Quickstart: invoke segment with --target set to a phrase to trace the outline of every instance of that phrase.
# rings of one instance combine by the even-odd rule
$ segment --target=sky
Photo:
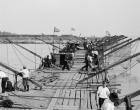
[[[140,34],[140,0],[0,0],[0,30],[2,31],[6,31],[19,34],[42,34],[40,33],[49,34],[54,34],[53,31],[54,27],[60,28],[60,32],[56,34],[74,34],[84,36],[96,36],[100,37],[105,36],[107,30],[108,31],[109,31],[111,35],[124,35],[133,37],[135,36],[139,36]],[[75,29],[75,31],[71,31],[71,27]]]

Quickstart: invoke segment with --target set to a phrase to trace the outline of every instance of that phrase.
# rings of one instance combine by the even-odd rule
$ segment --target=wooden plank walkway
[[[96,110],[95,98],[95,94],[94,93],[96,89],[94,88],[89,90],[89,88],[87,88],[89,84],[88,85],[88,81],[87,84],[77,84],[78,81],[88,76],[86,75],[88,74],[79,74],[77,70],[75,69],[79,69],[81,66],[76,63],[74,66],[76,68],[72,68],[72,71],[74,72],[70,72],[64,73],[66,74],[61,73],[60,78],[55,85],[56,86],[51,85],[49,86],[57,89],[59,90],[56,90],[55,96],[59,97],[63,97],[62,98],[52,99],[47,110]],[[94,77],[94,81],[96,80]],[[61,90],[59,89],[57,88],[61,88]],[[82,87],[84,86],[85,88]],[[82,65],[84,65],[83,63]]]
[[[32,90],[29,92],[15,92],[15,93],[17,96],[11,94],[11,96],[15,102],[22,105],[23,109],[30,110],[30,109],[37,110],[97,110],[95,98],[95,93],[97,89],[97,86],[101,84],[99,83],[98,85],[97,82],[96,77],[89,79],[86,81],[80,84],[78,84],[79,80],[80,80],[88,76],[87,74],[80,74],[78,71],[84,64],[75,63],[72,68],[71,71],[64,70],[64,71],[57,70],[48,72],[48,70],[39,71],[36,78],[34,79],[44,86],[42,90]],[[100,76],[99,81],[100,83],[102,80],[102,76]],[[53,80],[51,83],[50,79],[52,79]],[[34,101],[36,104],[33,106]],[[79,60],[77,56],[77,62]],[[81,54],[80,52],[77,54]],[[54,80],[52,78],[56,78]],[[10,110],[12,110],[11,107]],[[17,108],[13,109],[14,110]]]
[[[94,91],[92,94],[92,90],[90,91],[88,91],[88,88],[83,90],[82,89],[78,89],[77,91],[77,87],[79,86],[75,85],[75,88],[71,89],[64,88],[66,87],[64,86],[71,87],[74,82],[75,81],[71,79],[75,79],[79,80],[85,77],[87,75],[82,74],[82,75],[77,73],[77,75],[69,73],[70,75],[71,76],[67,75],[68,76],[69,76],[67,80],[64,85],[63,88],[59,89],[57,89],[55,95],[53,96],[58,97],[63,97],[60,99],[61,98],[53,99],[52,99],[51,103],[50,103],[48,108],[47,110],[75,110],[84,109],[82,110],[92,109],[94,110],[96,108],[95,105],[95,100]],[[90,97],[91,95],[92,97],[92,98]]]

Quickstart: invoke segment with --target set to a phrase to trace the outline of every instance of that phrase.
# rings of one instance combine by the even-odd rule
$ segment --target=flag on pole
[[[54,32],[60,32],[60,29],[59,29],[55,27],[54,28]]]
[[[75,28],[71,28],[71,31],[75,31]]]

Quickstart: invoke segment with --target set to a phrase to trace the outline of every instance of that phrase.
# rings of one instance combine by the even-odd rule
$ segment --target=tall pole
[[[54,54],[54,36],[55,36],[55,29],[53,30],[53,54]],[[55,27],[54,27],[55,28]]]
[[[59,53],[60,51],[60,42],[61,38],[59,38]]]
[[[54,27],[53,36],[53,54],[55,49],[54,48],[55,39],[54,38],[55,36],[55,32],[60,32],[60,30],[58,28]]]
[[[36,68],[36,56],[34,54],[35,58],[35,70]],[[35,53],[36,51],[36,38],[35,40]]]

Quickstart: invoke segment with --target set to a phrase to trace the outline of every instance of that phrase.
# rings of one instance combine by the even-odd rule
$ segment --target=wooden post
[[[15,74],[15,82],[14,87],[16,91],[17,88],[17,74]]]
[[[130,96],[126,96],[124,99],[124,100],[126,104],[126,110],[132,110],[131,99],[131,97]]]

